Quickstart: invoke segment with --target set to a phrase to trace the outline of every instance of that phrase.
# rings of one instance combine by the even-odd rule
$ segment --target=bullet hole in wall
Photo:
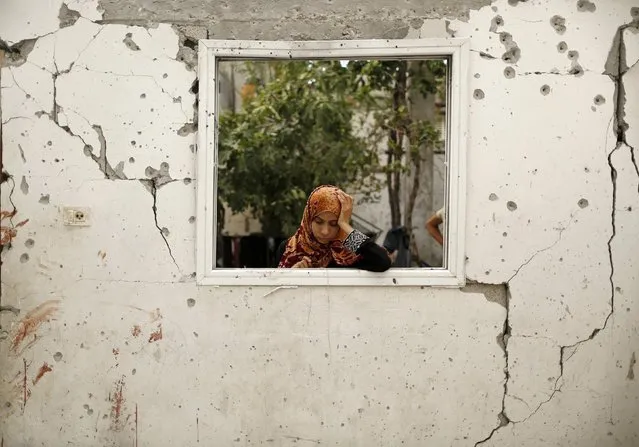
[[[504,70],[504,75],[507,79],[511,79],[515,78],[516,73],[515,70],[511,67],[506,67]]]
[[[503,26],[504,24],[503,18],[501,16],[497,15],[492,19],[491,24],[489,31],[493,33],[497,31],[498,27]]]
[[[593,100],[594,104],[597,105],[601,105],[605,104],[606,100],[605,99],[602,95],[596,95]]]
[[[551,90],[549,86],[546,84],[540,88],[540,90],[541,94],[545,96],[549,94]]]
[[[583,68],[578,64],[574,64],[569,71],[569,74],[577,76],[580,76],[584,74]]]
[[[475,89],[473,95],[474,98],[478,100],[481,100],[485,98],[485,96],[484,92],[480,89]]]
[[[125,38],[124,37],[123,42],[127,47],[128,48],[133,51],[140,51],[140,47],[133,41],[133,34],[131,33],[126,33]]]
[[[29,193],[29,185],[27,181],[25,176],[22,176],[20,187],[21,190],[25,195]]]
[[[508,201],[507,204],[507,209],[511,211],[515,211],[517,209],[517,205],[516,203],[512,201]]]
[[[558,34],[563,34],[566,30],[566,25],[565,27],[566,19],[558,15],[554,15],[550,20],[550,24],[555,30]]]
[[[588,0],[578,0],[577,5],[577,10],[580,12],[595,12],[596,8],[596,5],[592,2]]]
[[[578,206],[583,209],[589,206],[589,203],[587,199],[583,198],[578,201]]]
[[[518,62],[521,56],[521,52],[518,46],[517,46],[513,43],[511,47],[502,55],[502,61],[509,64],[514,64]]]

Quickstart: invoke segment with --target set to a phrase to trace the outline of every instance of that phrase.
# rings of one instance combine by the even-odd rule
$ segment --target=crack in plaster
[[[162,92],[170,98],[174,103],[177,99],[169,92],[164,89],[158,82],[153,75],[137,74],[132,73],[128,74],[93,70],[85,66],[81,68],[83,68],[87,71],[95,73],[111,75],[118,77],[140,77],[147,78],[151,79]],[[180,106],[180,110],[181,110],[185,118],[187,123],[189,123],[190,119],[184,110]]]
[[[159,225],[158,221],[157,208],[157,191],[161,185],[157,185],[157,179],[140,179],[139,181],[150,191],[153,198],[153,202],[152,209],[154,217],[154,223],[166,245],[169,254],[179,273],[181,273],[181,271],[172,252],[170,245],[162,229]]]
[[[167,180],[162,177],[150,179],[128,179],[122,170],[124,162],[120,162],[115,169],[108,163],[107,154],[107,146],[103,131],[101,126],[93,124],[91,126],[98,136],[101,146],[100,155],[96,156],[92,151],[93,148],[79,135],[74,134],[68,126],[60,126],[56,121],[56,124],[68,134],[78,139],[84,143],[84,153],[95,161],[101,171],[105,176],[106,179],[113,180],[136,180],[143,184],[151,194],[153,198],[153,204],[152,208],[154,216],[154,224],[159,231],[165,243],[172,260],[179,272],[181,272],[173,254],[167,239],[158,223],[157,210],[157,190],[163,185],[177,181],[177,179],[173,179]],[[45,112],[40,112],[50,117],[53,122],[52,116]]]
[[[32,119],[31,117],[19,116],[14,116],[5,121],[2,121],[1,124],[4,125],[5,125],[14,120],[21,119],[33,120]]]
[[[499,430],[510,423],[514,425],[525,422],[536,414],[542,407],[550,402],[561,389],[563,385],[564,366],[574,356],[581,345],[591,340],[607,327],[609,321],[614,312],[615,301],[614,262],[612,247],[612,243],[616,235],[617,171],[612,160],[612,155],[624,145],[629,148],[635,171],[639,177],[639,168],[635,156],[634,148],[627,143],[626,132],[629,127],[625,120],[625,91],[623,81],[623,77],[629,69],[626,60],[626,53],[623,35],[624,30],[631,27],[639,29],[639,19],[635,19],[630,23],[620,26],[616,32],[605,68],[604,74],[608,75],[615,84],[615,108],[613,115],[615,123],[614,128],[617,139],[616,147],[610,151],[607,157],[607,161],[610,171],[612,185],[611,234],[607,243],[610,267],[609,283],[611,288],[610,301],[610,310],[600,328],[595,328],[589,337],[578,341],[572,345],[560,346],[559,365],[560,373],[555,382],[553,390],[548,398],[540,403],[530,415],[519,421],[510,421],[505,412],[505,395],[521,400],[515,396],[508,394],[508,361],[507,338],[503,344],[506,358],[504,393],[502,400],[502,409],[499,415],[500,424],[492,430],[489,436],[474,445],[477,446],[486,442]],[[551,245],[534,253],[527,261],[520,266],[507,282],[508,298],[510,298],[509,284],[515,276],[539,254],[552,248],[560,241],[563,233],[572,222],[572,216],[565,228],[560,229],[559,238]],[[505,324],[504,337],[511,335],[508,323],[508,317],[509,307],[507,307],[507,316]]]
[[[503,331],[498,341],[504,353],[505,362],[504,371],[504,377],[503,387],[504,391],[501,402],[501,410],[498,414],[499,424],[497,427],[493,428],[487,437],[475,443],[474,446],[476,447],[490,440],[497,431],[503,427],[508,425],[511,421],[506,414],[505,401],[508,394],[508,383],[510,378],[509,367],[509,360],[508,343],[511,333],[511,327],[509,322],[510,302],[511,295],[509,285],[508,283],[505,284],[506,292],[506,317],[504,322]]]
[[[481,56],[480,57],[487,59],[494,60],[498,59],[497,57],[490,54],[486,52],[478,50],[472,49],[469,51],[477,53]]]
[[[13,306],[9,305],[6,306],[0,305],[0,313],[5,312],[10,312],[14,314],[16,316],[18,316],[21,310]]]
[[[14,177],[2,169],[2,183],[6,182],[11,181],[11,188],[8,195],[8,199],[12,209],[11,210],[8,215],[9,223],[11,228],[15,228],[15,225],[13,221],[13,217],[17,214],[18,210],[13,199],[13,195],[15,191],[16,185]],[[9,243],[5,245],[0,245],[0,256],[5,248],[9,249],[13,246],[10,238]],[[0,286],[0,305],[1,303],[2,293],[2,289]],[[1,257],[0,259],[0,269],[2,264]]]
[[[100,163],[102,163],[100,170],[105,174],[105,178],[113,180],[115,179],[126,180],[127,178],[122,170],[123,168],[123,162],[118,163],[115,169],[108,163],[107,154],[107,145],[101,125],[92,125],[93,130],[97,133],[101,148],[99,157],[94,155],[91,150],[86,152],[100,167]]]
[[[70,73],[73,69],[76,63],[104,29],[104,27],[101,27],[82,50],[78,54],[75,60],[70,63],[68,67],[63,70],[60,70],[57,63],[56,53],[57,47],[57,35],[55,35],[56,41],[54,44],[54,52],[52,60],[56,71],[52,73],[53,89],[53,95],[52,118],[55,123],[59,125],[58,117],[58,113],[63,110],[57,103],[57,81],[60,76]]]
[[[558,238],[551,244],[544,248],[538,250],[534,253],[522,264],[517,268],[515,272],[506,282],[508,284],[517,276],[522,269],[533,261],[538,255],[551,249],[557,245],[561,241],[563,233],[569,228],[573,221],[575,214],[571,212],[570,218],[567,224],[561,228],[557,228],[558,232]]]
[[[25,89],[20,86],[20,85],[17,81],[13,72],[12,67],[8,67],[10,73],[13,80],[15,86],[24,93],[26,98],[29,99],[33,97],[28,93],[27,93]]]
[[[627,65],[626,54],[626,49],[624,39],[624,30],[631,28],[635,28],[639,31],[639,18],[635,18],[632,22],[621,26],[617,29],[609,55],[605,65],[604,74],[609,76],[615,85],[614,100],[615,108],[613,117],[614,121],[614,130],[617,137],[617,145],[610,154],[608,161],[613,176],[613,186],[615,186],[616,171],[612,165],[610,155],[620,147],[620,144],[624,144],[629,148],[632,162],[634,167],[635,172],[639,177],[639,167],[636,157],[634,147],[627,143],[626,132],[629,128],[629,124],[625,120],[625,109],[626,97],[623,76],[632,68]]]
[[[34,47],[37,39],[25,39],[10,46],[5,40],[0,39],[0,51],[4,51],[3,66],[7,66],[9,67],[14,66],[18,67],[26,62],[29,54],[30,54]]]
[[[570,76],[576,76],[572,69],[565,72],[561,72],[557,70],[545,71],[540,71],[526,72],[520,73],[517,75],[521,76],[544,75]],[[594,73],[594,70],[585,69],[581,68],[581,73],[588,72]],[[512,65],[515,66],[517,65]]]
[[[42,111],[37,114],[40,115],[45,115],[61,129],[65,131],[69,135],[80,140],[84,145],[84,153],[92,159],[98,166],[100,170],[104,175],[106,179],[113,180],[129,180],[122,170],[123,162],[120,162],[115,169],[109,164],[107,156],[107,146],[102,127],[99,125],[91,124],[92,129],[96,132],[101,147],[99,156],[96,156],[93,152],[93,147],[84,140],[81,136],[76,134],[67,126],[60,126],[55,117],[50,113]]]

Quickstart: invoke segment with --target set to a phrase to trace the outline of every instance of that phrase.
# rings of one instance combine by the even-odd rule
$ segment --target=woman
[[[390,269],[391,261],[386,250],[360,232],[352,228],[350,224],[353,204],[352,198],[335,186],[323,185],[315,189],[308,198],[300,227],[292,237],[280,244],[277,252],[278,268],[330,268],[337,267],[354,268],[377,272],[382,272]]]

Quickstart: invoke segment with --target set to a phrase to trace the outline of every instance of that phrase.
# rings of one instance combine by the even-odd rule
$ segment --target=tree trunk
[[[391,214],[391,223],[392,227],[400,226],[402,221],[400,204],[401,200],[401,162],[404,154],[403,147],[405,128],[401,122],[403,118],[401,115],[406,113],[407,107],[407,80],[408,66],[406,61],[402,61],[396,74],[396,79],[393,93],[391,123],[389,131],[388,144],[388,158],[387,185],[389,196],[389,202]]]
[[[413,168],[413,178],[411,190],[409,194],[406,211],[405,212],[405,225],[407,233],[409,237],[411,254],[414,261],[419,261],[419,253],[413,229],[413,212],[420,186],[422,161],[421,154],[421,148],[418,141],[414,141],[414,137],[411,132],[407,129],[407,134],[410,146],[409,153],[411,154],[410,158]]]
[[[390,167],[394,165],[397,156],[398,134],[397,130],[395,128],[391,128],[389,132],[388,142],[387,161],[388,169],[386,173],[387,181],[387,185],[391,215],[391,227],[398,227],[401,223],[400,197],[399,184],[395,179],[395,174]]]

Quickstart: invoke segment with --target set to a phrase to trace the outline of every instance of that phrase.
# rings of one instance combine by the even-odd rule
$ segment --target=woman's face
[[[320,213],[313,219],[311,227],[314,237],[322,244],[327,244],[336,239],[339,231],[338,220],[338,216],[330,212],[327,211]]]

